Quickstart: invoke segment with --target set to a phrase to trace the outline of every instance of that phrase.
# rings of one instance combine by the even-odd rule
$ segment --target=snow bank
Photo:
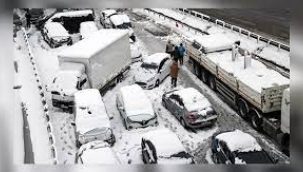
[[[144,63],[153,64],[153,63],[159,65],[162,60],[166,58],[169,58],[170,57],[169,54],[165,53],[156,53],[154,54],[153,54],[149,56],[144,58],[143,61]]]
[[[131,116],[141,114],[154,115],[154,112],[152,104],[146,95],[141,87],[136,84],[128,86],[126,86],[122,87],[120,90],[123,98],[123,102],[125,107],[125,109],[127,116]]]
[[[167,129],[156,129],[158,130],[151,131],[147,133],[142,136],[143,139],[151,141],[155,147],[157,152],[157,156],[169,157],[170,156],[177,153],[185,151],[186,153],[185,149],[176,134]]]
[[[200,93],[200,92],[193,88],[184,88],[186,89],[181,89],[172,93],[172,94],[179,95],[182,100],[184,104],[184,105],[188,111],[192,111],[204,109],[210,107],[211,105],[207,98]]]
[[[111,44],[117,40],[128,34],[128,30],[126,30],[125,30],[103,29],[105,30],[100,30],[92,34],[86,39],[84,39],[80,41],[65,49],[58,54],[58,56],[64,57],[83,58],[91,58],[92,56]]]
[[[260,151],[262,150],[261,146],[257,143],[256,139],[250,135],[239,130],[234,130],[236,131],[227,132],[220,134],[216,136],[216,139],[224,141],[232,152],[236,151],[241,152]]]
[[[55,22],[47,22],[44,27],[48,30],[47,34],[49,38],[58,37],[68,37],[70,36],[67,31],[63,26],[61,23]]]
[[[93,33],[99,30],[98,29],[98,28],[95,22],[93,21],[86,21],[88,22],[84,22],[80,23],[80,33],[82,37],[82,38],[86,38],[92,34]]]

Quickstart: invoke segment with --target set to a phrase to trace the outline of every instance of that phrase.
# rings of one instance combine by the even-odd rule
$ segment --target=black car
[[[261,147],[252,136],[239,130],[234,131],[220,132],[213,135],[212,140],[212,144],[211,148],[213,156],[213,159],[216,164],[272,164],[277,163],[277,159],[273,160],[266,151],[261,148]]]

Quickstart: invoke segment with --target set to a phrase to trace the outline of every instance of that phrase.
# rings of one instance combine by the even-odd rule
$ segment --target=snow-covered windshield
[[[242,160],[246,163],[255,163],[259,164],[264,163],[273,163],[273,162],[267,153],[263,150],[261,151],[245,152],[235,152],[236,157],[237,157]]]
[[[107,132],[109,129],[110,128],[104,127],[100,128],[96,128],[85,133],[85,135],[93,135]]]
[[[128,116],[129,119],[133,121],[140,121],[140,122],[144,120],[147,121],[152,119],[156,116],[152,114],[137,114],[139,115],[134,115]]]

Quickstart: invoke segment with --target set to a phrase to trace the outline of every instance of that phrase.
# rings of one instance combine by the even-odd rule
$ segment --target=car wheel
[[[180,121],[181,125],[185,128],[187,128],[186,124],[183,118],[181,118]]]
[[[217,153],[213,153],[213,159],[214,163],[219,164],[219,159],[217,155]]]
[[[155,84],[155,87],[158,87],[160,83],[159,79],[158,79]]]
[[[210,88],[214,91],[216,91],[216,80],[215,76],[211,76],[209,79],[209,84]]]
[[[238,106],[239,110],[238,108],[239,113],[242,118],[246,119],[248,115],[247,115],[249,111],[249,109],[248,105],[245,100],[244,100],[241,98],[240,97],[238,104]]]

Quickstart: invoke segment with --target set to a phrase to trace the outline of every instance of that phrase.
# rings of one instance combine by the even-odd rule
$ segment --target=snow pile
[[[250,135],[239,130],[234,130],[236,131],[227,132],[220,134],[216,136],[216,139],[224,141],[227,145],[230,150],[230,151],[235,152],[235,151],[240,152],[260,151],[262,150],[261,146],[257,143],[256,139]]]
[[[91,34],[87,39],[84,39],[76,43],[60,52],[59,56],[63,57],[82,58],[90,58],[97,53],[102,50],[106,47],[110,45],[114,42],[126,35],[128,34],[128,30],[122,30],[106,29],[104,30],[100,30],[96,32]]]
[[[82,37],[82,38],[86,38],[92,34],[93,33],[99,30],[98,29],[98,28],[95,22],[93,21],[86,21],[88,22],[84,22],[80,23],[80,33]]]
[[[205,53],[209,53],[219,51],[230,49],[231,49],[233,44],[236,42],[228,38],[223,34],[212,34],[214,35],[209,35],[197,36],[194,38],[202,47],[202,51]]]
[[[143,139],[151,141],[155,147],[157,154],[158,157],[169,157],[174,154],[176,154],[182,152],[186,152],[185,149],[176,134],[167,129],[156,129],[158,130],[151,131],[147,133],[142,136]]]
[[[173,94],[180,96],[184,104],[184,105],[188,111],[193,111],[202,109],[209,108],[211,105],[207,98],[200,93],[200,92],[195,89],[190,87],[190,88],[181,89],[172,93]]]
[[[94,164],[120,164],[120,162],[116,155],[113,151],[109,146],[109,145],[104,142],[96,141],[92,141],[94,142],[90,142],[80,147],[79,152],[81,159],[83,164],[89,164],[93,165]]]
[[[123,102],[125,107],[125,111],[127,114],[127,116],[135,116],[139,114],[154,115],[154,112],[152,104],[144,92],[141,87],[136,84],[128,86],[125,86],[120,89],[123,98]]]
[[[63,26],[61,23],[55,22],[47,22],[44,27],[47,29],[47,34],[49,38],[60,37],[68,37],[70,36],[67,31]]]
[[[169,58],[170,57],[169,54],[165,53],[156,53],[154,54],[153,54],[149,56],[144,58],[143,61],[144,63],[151,64],[155,64],[159,65],[162,60],[166,58]]]

